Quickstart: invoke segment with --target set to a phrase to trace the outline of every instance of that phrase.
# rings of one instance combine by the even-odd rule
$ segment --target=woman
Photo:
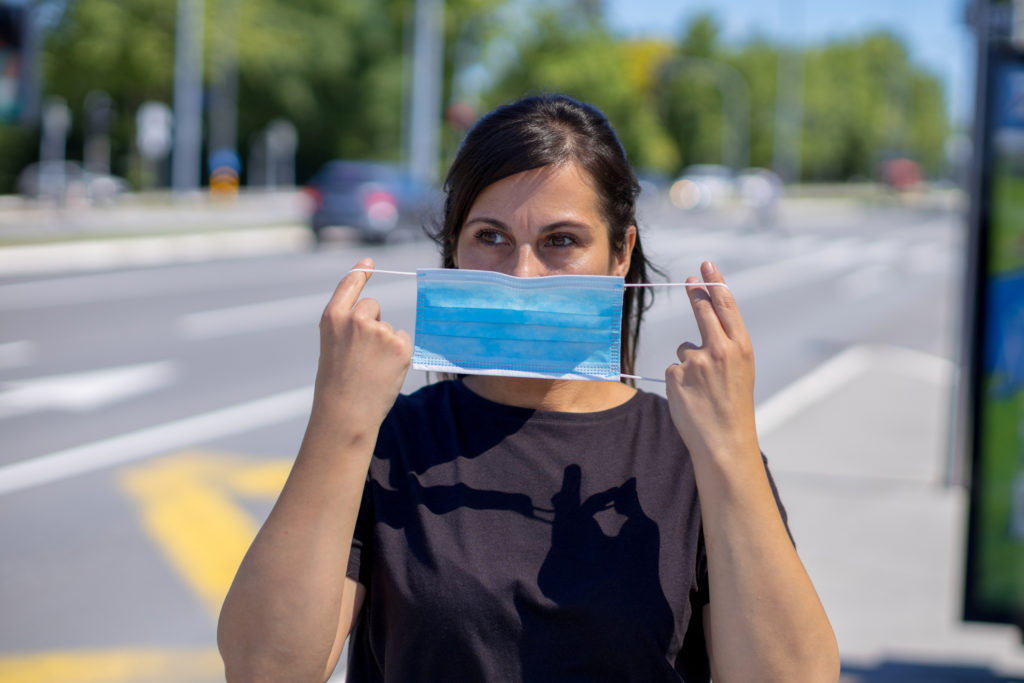
[[[282,494],[242,563],[222,610],[218,638],[229,680],[326,680],[347,636],[352,633],[349,681],[605,680],[766,681],[836,681],[838,650],[827,618],[795,551],[756,440],[753,401],[753,352],[734,300],[713,264],[702,264],[703,286],[687,287],[703,343],[679,346],[679,362],[666,369],[667,400],[620,383],[473,375],[429,385],[409,397],[398,395],[411,358],[411,338],[383,320],[378,302],[360,296],[370,274],[355,270],[343,278],[321,319],[321,353],[309,426]],[[526,98],[490,113],[470,131],[447,177],[444,222],[437,236],[445,267],[495,271],[522,277],[562,274],[614,275],[645,283],[647,269],[634,216],[638,187],[616,136],[602,113],[565,96]],[[631,288],[623,306],[624,374],[632,371],[644,302],[641,288]]]

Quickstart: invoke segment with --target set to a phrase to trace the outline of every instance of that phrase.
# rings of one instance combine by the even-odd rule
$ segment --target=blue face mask
[[[451,269],[421,269],[416,272],[418,285],[415,336],[412,368],[453,373],[545,378],[619,381],[621,323],[624,281],[620,276],[564,275],[523,278],[487,271]]]
[[[621,319],[624,287],[725,287],[725,283],[625,283],[622,277],[590,275],[563,275],[523,278],[493,272],[455,269],[422,269],[412,272],[357,268],[353,271],[418,277],[418,289],[413,369],[463,374],[615,381],[625,378],[664,382],[659,378],[620,374]]]

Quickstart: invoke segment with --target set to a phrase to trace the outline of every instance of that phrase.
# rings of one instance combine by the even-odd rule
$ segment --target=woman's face
[[[613,249],[608,228],[600,210],[599,198],[586,174],[574,164],[543,167],[504,178],[485,188],[472,205],[457,240],[454,260],[457,268],[495,271],[522,277],[532,277],[557,274],[595,274],[625,276],[636,234],[635,226],[628,229],[624,249],[619,252]]]

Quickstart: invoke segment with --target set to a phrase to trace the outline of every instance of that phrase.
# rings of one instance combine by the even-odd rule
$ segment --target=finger
[[[705,288],[713,305],[722,328],[727,336],[733,339],[747,336],[747,332],[734,297],[727,286],[711,286]],[[724,277],[713,263],[706,260],[701,266],[702,277],[706,283],[715,283],[721,285],[725,285]]]
[[[669,391],[673,391],[672,387],[682,383],[684,371],[682,363],[675,363],[668,366],[665,371],[664,376]]]
[[[351,270],[339,283],[327,307],[337,306],[346,311],[353,308],[364,286],[369,279],[371,274],[366,272]],[[362,258],[353,268],[361,268],[374,269],[372,258]]]
[[[691,342],[685,342],[679,346],[677,350],[676,355],[680,362],[681,363],[685,363],[687,355],[700,348]]]
[[[361,320],[368,320],[381,321],[381,308],[379,302],[371,298],[365,298],[358,301],[352,309],[353,318]]]
[[[686,288],[700,334],[703,345],[711,344],[725,337],[725,333],[706,287],[700,286],[691,286]],[[690,276],[685,282],[693,284],[700,284],[699,279]]]

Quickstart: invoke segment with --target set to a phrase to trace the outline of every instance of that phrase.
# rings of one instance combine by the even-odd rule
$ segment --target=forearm
[[[361,496],[373,447],[373,438],[317,418],[315,410],[296,461],[279,499],[242,562],[223,607],[218,630],[218,640],[229,680],[321,681],[331,664],[331,650],[338,632],[347,563]]]
[[[707,626],[716,682],[732,683],[747,681],[837,681],[839,673],[838,651],[832,629],[814,588],[790,540],[777,506],[756,444],[737,453],[696,458],[708,562],[710,593],[710,622]]]

